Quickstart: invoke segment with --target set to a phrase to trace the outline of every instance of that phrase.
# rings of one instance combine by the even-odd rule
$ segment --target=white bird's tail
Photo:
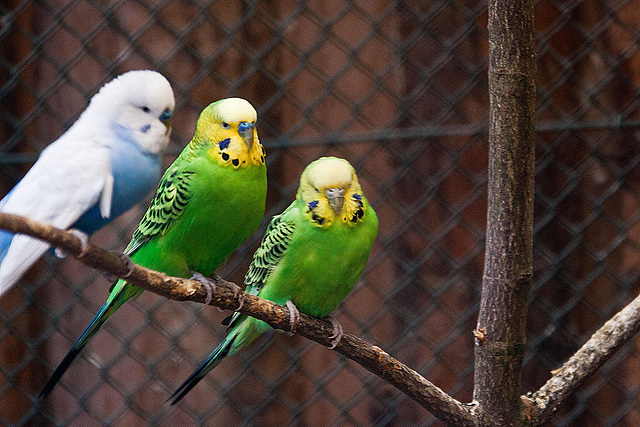
[[[22,235],[13,235],[11,239],[7,239],[9,244],[8,248],[0,247],[0,254],[7,252],[0,261],[0,297],[46,252],[50,245],[37,239]],[[1,239],[0,243],[4,243]]]

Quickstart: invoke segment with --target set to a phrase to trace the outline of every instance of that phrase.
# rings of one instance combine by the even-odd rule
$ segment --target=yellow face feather
[[[364,216],[364,207],[362,191],[354,169],[346,160],[333,157],[323,157],[313,162],[306,168],[301,177],[298,195],[305,203],[304,213],[314,225],[324,228],[329,226],[336,220],[351,225],[357,224]]]
[[[195,147],[208,144],[207,154],[221,165],[230,166],[236,169],[254,165],[263,165],[265,160],[265,151],[260,142],[255,125],[257,118],[257,113],[249,102],[240,98],[228,98],[213,103],[203,110],[198,122],[192,143]]]

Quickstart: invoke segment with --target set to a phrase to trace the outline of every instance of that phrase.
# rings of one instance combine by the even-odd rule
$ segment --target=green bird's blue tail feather
[[[141,289],[130,286],[126,287],[124,282],[120,281],[115,286],[119,289],[115,292],[112,292],[110,296],[94,317],[90,323],[55,370],[52,375],[44,386],[38,397],[42,399],[47,397],[71,364],[93,336],[112,314],[129,299],[133,296],[142,292]],[[129,292],[128,288],[133,288],[134,292]]]
[[[166,401],[172,400],[171,405],[175,404],[181,400],[207,373],[217,366],[226,356],[235,354],[244,347],[248,345],[263,333],[271,328],[267,324],[257,319],[241,315],[231,323],[231,330],[224,340],[211,354],[204,362]]]
[[[83,348],[85,347],[89,340],[105,322],[111,313],[108,313],[109,309],[112,305],[107,302],[102,307],[82,334],[58,366],[39,394],[39,398],[44,398],[48,396],[62,376]]]
[[[193,372],[188,378],[166,401],[172,400],[171,405],[174,405],[180,401],[205,375],[219,364],[229,353],[238,335],[231,332],[225,339],[212,353],[203,363],[200,367]]]

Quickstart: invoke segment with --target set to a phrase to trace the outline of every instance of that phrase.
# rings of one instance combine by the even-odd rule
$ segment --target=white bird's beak
[[[165,126],[166,127],[166,131],[165,135],[167,135],[171,130],[171,125],[173,112],[169,109],[167,107],[159,117],[159,119]]]
[[[344,202],[344,195],[345,191],[344,188],[330,188],[325,190],[325,194],[330,205],[335,214],[336,215],[340,215]]]

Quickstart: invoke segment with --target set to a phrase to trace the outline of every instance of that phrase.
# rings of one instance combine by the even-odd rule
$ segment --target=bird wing
[[[171,168],[166,171],[161,181],[151,204],[134,233],[130,242],[123,253],[130,255],[134,254],[140,247],[156,236],[164,234],[175,221],[183,212],[190,198],[189,185],[194,173],[193,171],[185,170],[179,165]]]
[[[295,231],[295,224],[287,214],[295,207],[292,205],[281,214],[273,217],[266,230],[265,234],[259,247],[254,254],[252,262],[245,277],[246,292],[252,295],[258,295],[266,282],[273,268],[277,266],[286,251]],[[228,325],[229,328],[233,327],[241,313],[237,312],[223,320],[223,325]]]
[[[113,196],[114,178],[112,173],[108,173],[105,177],[103,188],[100,199],[100,213],[103,218],[109,218],[111,214],[111,207]]]
[[[79,217],[96,203],[105,192],[111,192],[105,188],[109,167],[109,147],[97,147],[92,144],[81,144],[61,138],[42,152],[41,156],[25,176],[0,203],[2,212],[21,215],[65,229],[75,222]],[[10,239],[4,239],[9,245],[5,250],[6,254],[0,261],[0,295],[13,285],[22,275],[50,246],[46,242],[23,235],[15,235]]]

